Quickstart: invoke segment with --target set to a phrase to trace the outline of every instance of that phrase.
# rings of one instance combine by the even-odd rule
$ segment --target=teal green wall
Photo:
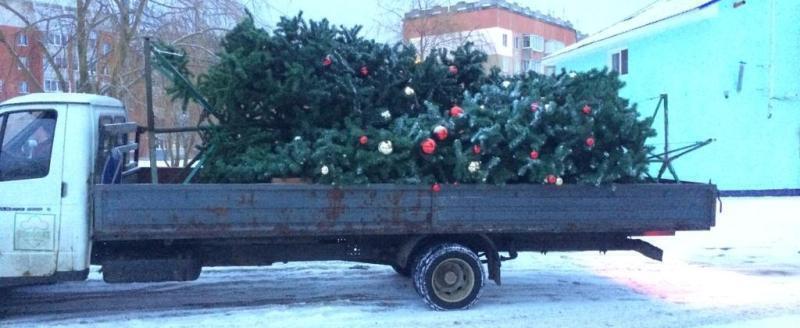
[[[673,164],[682,180],[717,183],[721,190],[800,189],[800,22],[800,1],[768,0],[747,1],[745,5],[733,9],[733,0],[722,0],[704,9],[689,13],[570,52],[546,59],[544,64],[575,71],[608,66],[610,53],[623,47],[629,50],[629,74],[621,77],[627,83],[621,92],[623,96],[638,104],[639,113],[651,116],[661,93],[669,94],[670,116],[670,144],[675,147],[710,138],[717,139],[711,145],[681,158]],[[660,115],[654,124],[660,134],[648,143],[663,149],[663,121]],[[741,93],[736,91],[740,62],[745,62]],[[650,171],[658,171],[654,164]]]

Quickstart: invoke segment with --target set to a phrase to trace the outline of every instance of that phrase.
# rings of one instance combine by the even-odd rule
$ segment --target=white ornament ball
[[[413,96],[415,94],[415,90],[409,86],[406,86],[404,90],[404,94],[407,96]]]
[[[323,175],[328,175],[330,171],[328,167],[329,166],[323,165],[320,170],[320,173]]]
[[[385,120],[387,120],[391,119],[392,116],[390,111],[388,110],[386,110],[380,113],[381,117]]]
[[[573,71],[572,70],[569,74],[570,79],[571,78],[575,78],[577,75],[577,73]]]
[[[295,136],[293,140],[296,141],[300,141],[303,139],[299,136]]]
[[[509,88],[511,86],[511,82],[507,80],[503,81],[501,85],[505,88]]]
[[[388,155],[392,153],[393,149],[392,142],[387,140],[388,141],[381,141],[378,146],[378,149],[381,154]]]
[[[555,182],[556,185],[561,186],[563,183],[563,179],[560,177],[559,176],[556,180],[556,184]]]
[[[478,161],[473,161],[469,163],[468,167],[468,171],[471,173],[475,173],[479,171],[480,169],[480,164],[482,164]]]
[[[553,109],[554,105],[551,103],[547,103],[545,106],[545,111],[551,111]]]

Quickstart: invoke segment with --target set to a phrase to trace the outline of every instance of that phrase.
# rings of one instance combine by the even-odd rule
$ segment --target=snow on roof
[[[548,58],[554,57],[609,39],[658,22],[682,15],[689,12],[702,9],[721,0],[658,0],[627,18],[576,43],[562,49],[548,56]]]
[[[13,98],[1,103],[0,102],[0,107],[12,105],[39,103],[72,103],[89,104],[98,106],[121,107],[123,106],[119,100],[110,97],[92,94],[72,93],[35,93]]]

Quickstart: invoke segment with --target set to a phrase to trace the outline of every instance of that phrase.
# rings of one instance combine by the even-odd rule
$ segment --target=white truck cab
[[[126,110],[120,101],[109,97],[85,94],[40,93],[22,96],[0,103],[0,142],[2,146],[0,153],[0,287],[65,280],[84,280],[88,273],[91,251],[90,232],[90,188],[93,183],[96,168],[99,127],[107,123],[126,122]]]

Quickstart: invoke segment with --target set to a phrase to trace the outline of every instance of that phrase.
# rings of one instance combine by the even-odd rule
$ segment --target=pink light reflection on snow
[[[749,305],[783,304],[796,302],[800,285],[796,283],[788,285],[764,276],[753,276],[717,268],[695,265],[676,260],[665,259],[663,263],[647,263],[638,255],[616,257],[612,259],[592,260],[586,264],[591,271],[632,289],[639,293],[668,302],[701,308]]]

